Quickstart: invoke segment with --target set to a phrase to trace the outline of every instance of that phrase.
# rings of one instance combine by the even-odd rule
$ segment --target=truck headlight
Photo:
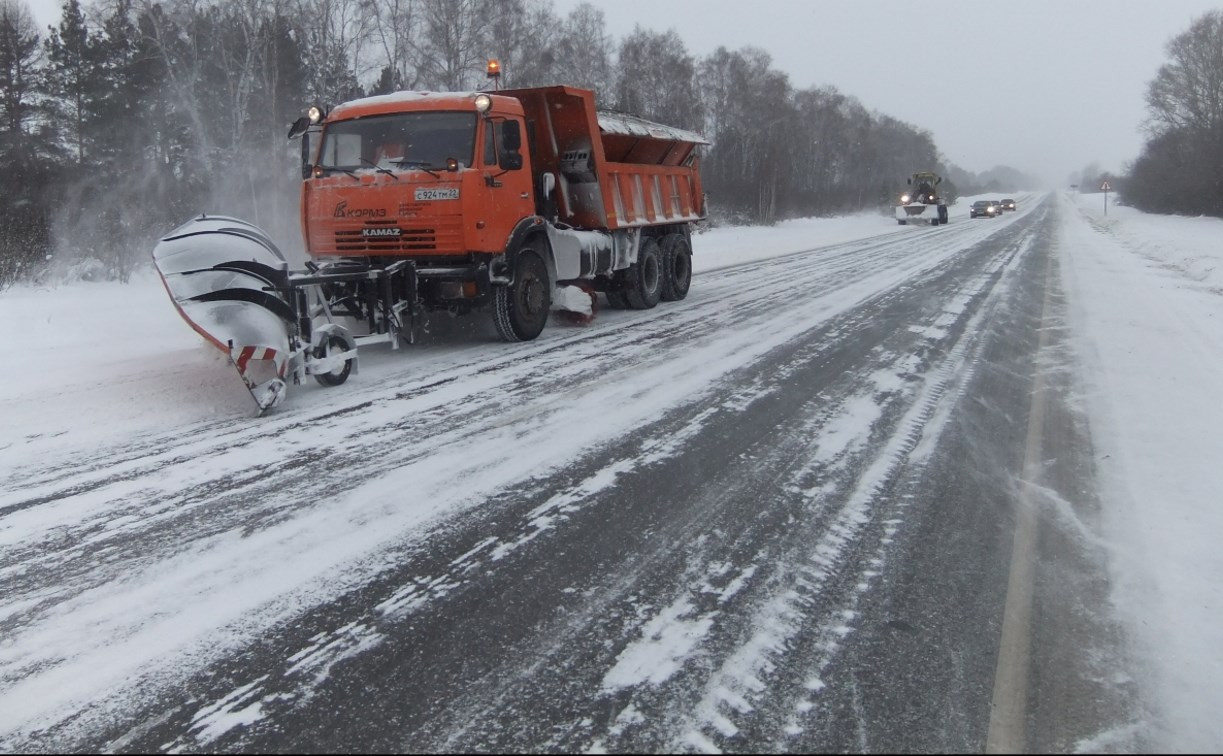
[[[911,200],[910,195],[906,194],[903,194],[900,199],[902,204],[907,203]]]
[[[481,93],[481,94],[476,95],[474,102],[477,111],[482,114],[487,112],[491,106],[491,98],[486,94]]]
[[[307,111],[307,117],[311,124],[317,124],[321,122],[326,115],[326,111],[318,105],[312,105]]]

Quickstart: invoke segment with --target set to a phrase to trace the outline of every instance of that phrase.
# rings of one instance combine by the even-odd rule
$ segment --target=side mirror
[[[309,134],[303,134],[301,142],[301,160],[302,164],[301,171],[303,180],[310,178],[312,173],[311,158],[311,142]]]
[[[310,122],[308,118],[304,116],[296,120],[291,126],[287,139],[293,139],[305,133],[310,126]]]

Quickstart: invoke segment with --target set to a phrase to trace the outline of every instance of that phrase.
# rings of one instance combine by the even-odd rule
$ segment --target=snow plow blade
[[[945,206],[937,204],[913,203],[896,206],[895,211],[895,218],[902,224],[920,224],[939,225],[947,222],[947,212]]]
[[[918,223],[929,223],[932,218],[937,220],[938,214],[938,207],[935,205],[930,205],[918,203],[897,206],[895,213],[897,220]]]
[[[286,373],[291,359],[296,316],[290,301],[288,265],[280,251],[262,230],[246,222],[228,217],[201,215],[166,235],[153,249],[153,259],[164,284],[180,315],[207,341],[222,351],[237,370],[259,408],[260,414],[277,404],[286,394]]]

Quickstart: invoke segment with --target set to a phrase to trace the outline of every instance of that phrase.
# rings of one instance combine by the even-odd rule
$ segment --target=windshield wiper
[[[318,167],[323,169],[326,172],[342,172],[348,175],[355,180],[360,181],[360,177],[354,172],[348,169],[336,166],[319,165]]]
[[[402,167],[404,166],[417,167],[435,177],[440,178],[440,174],[435,172],[432,168],[431,164],[425,161],[400,159],[390,161]]]
[[[361,161],[371,166],[378,172],[390,176],[397,181],[400,179],[392,172],[361,156]]]

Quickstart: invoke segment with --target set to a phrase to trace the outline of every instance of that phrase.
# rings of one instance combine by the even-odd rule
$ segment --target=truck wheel
[[[493,306],[494,321],[501,338],[508,342],[527,341],[535,339],[542,331],[547,321],[551,303],[551,285],[546,267],[540,255],[533,248],[525,247],[518,252],[512,284],[495,287]]]
[[[650,309],[657,305],[662,295],[664,274],[662,256],[658,243],[654,238],[643,239],[637,261],[629,270],[630,287],[625,292],[628,305],[632,309]]]
[[[661,301],[680,301],[686,297],[691,286],[692,268],[690,247],[683,234],[668,234],[664,239],[661,247],[664,273]]]
[[[898,226],[899,225],[907,225],[907,221],[903,219],[897,219]]]

